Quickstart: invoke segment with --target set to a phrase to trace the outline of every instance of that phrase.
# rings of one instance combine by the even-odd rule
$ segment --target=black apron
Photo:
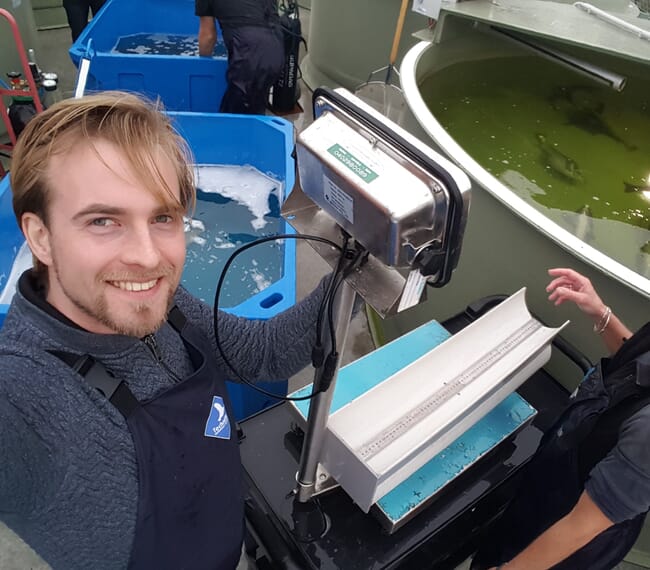
[[[208,340],[188,322],[175,306],[170,312],[169,321],[180,335],[190,356],[195,372],[150,400],[138,402],[123,382],[113,377],[103,366],[86,355],[72,364],[69,354],[52,352],[80,372],[89,383],[101,391],[124,416],[134,441],[138,470],[138,504],[135,534],[129,565],[129,570],[232,570],[239,562],[244,532],[244,518],[241,465],[234,416],[223,378],[219,373],[215,357]]]
[[[616,445],[621,424],[643,407],[650,404],[650,377],[638,374],[639,366],[646,366],[650,358],[648,353],[640,355],[632,353],[626,363],[617,361],[618,368],[612,372],[609,359],[604,359],[588,374],[571,400],[567,408],[543,439],[539,450],[526,468],[519,491],[476,554],[472,567],[479,569],[497,566],[512,559],[542,533],[573,509],[584,489],[584,484],[591,471]],[[623,559],[638,537],[645,519],[645,513],[611,526],[565,560],[554,566],[552,570],[610,570]],[[638,343],[641,350],[648,348],[644,342]]]

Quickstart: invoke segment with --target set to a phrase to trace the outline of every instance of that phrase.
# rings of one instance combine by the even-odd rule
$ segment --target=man
[[[550,269],[553,279],[547,288],[549,299],[557,304],[573,302],[594,321],[594,332],[601,335],[612,356],[604,359],[586,376],[557,423],[546,435],[536,455],[529,464],[519,492],[475,556],[471,569],[500,568],[511,570],[610,570],[620,562],[637,539],[650,506],[650,455],[647,448],[650,435],[650,322],[633,335],[602,301],[587,278],[570,269]]]
[[[23,274],[0,335],[0,517],[55,569],[233,569],[239,560],[244,528],[240,458],[232,411],[224,382],[230,371],[216,352],[212,310],[179,287],[185,256],[183,219],[196,197],[185,145],[163,114],[133,95],[109,93],[57,103],[30,122],[13,155],[12,182],[14,211],[35,258],[35,269]],[[300,304],[269,321],[251,321],[219,312],[219,337],[232,365],[248,378],[285,378],[306,365],[315,339],[314,322],[322,293],[320,288]]]
[[[66,12],[68,23],[71,30],[72,42],[74,43],[80,35],[88,22],[89,12],[92,12],[93,18],[104,4],[106,0],[63,0],[63,6]]]
[[[266,107],[269,88],[279,78],[284,62],[284,44],[278,16],[276,0],[195,0],[195,14],[200,17],[199,32],[199,56],[211,56],[217,39],[216,18],[219,22],[228,54],[227,87],[220,105],[220,112],[227,113],[254,114],[264,114]]]

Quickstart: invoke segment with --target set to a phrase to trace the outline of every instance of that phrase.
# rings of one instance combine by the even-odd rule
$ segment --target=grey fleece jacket
[[[119,335],[98,335],[70,326],[50,315],[29,301],[18,291],[15,296],[0,335],[0,518],[29,544],[55,569],[122,569],[127,567],[135,530],[138,485],[134,445],[124,419],[112,405],[60,360],[45,351],[49,349],[91,354],[126,383],[139,400],[153,397],[174,382],[141,339]],[[314,340],[317,309],[324,292],[323,284],[300,304],[267,321],[252,321],[220,312],[220,340],[229,359],[245,376],[254,380],[287,378],[307,364]],[[178,334],[166,322],[155,335],[164,363],[180,378],[192,372],[188,355]],[[212,309],[179,288],[175,301],[187,318],[214,341]]]

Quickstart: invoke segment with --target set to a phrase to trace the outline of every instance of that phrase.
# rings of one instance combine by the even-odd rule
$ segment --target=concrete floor
[[[42,70],[55,72],[59,75],[60,95],[64,97],[71,97],[76,80],[76,69],[71,62],[67,53],[70,43],[70,34],[68,28],[41,31],[38,33],[40,45],[37,51],[37,60]],[[0,570],[49,570],[49,566],[40,559],[24,542],[0,522]],[[328,267],[312,250],[306,242],[298,241],[297,246],[297,264],[299,268],[297,275],[297,294],[299,299],[308,294],[328,271]],[[343,364],[350,362],[372,350],[374,346],[370,337],[364,311],[361,311],[355,318],[351,324],[347,345],[343,357]],[[303,84],[300,103],[305,112],[285,117],[294,123],[297,132],[311,124],[311,93]],[[312,371],[307,369],[289,380],[290,391],[296,389],[312,381]],[[301,9],[303,33],[307,33],[309,29],[309,10]],[[619,565],[618,570],[630,570],[641,567],[626,563]],[[467,560],[456,570],[467,570],[470,564]]]

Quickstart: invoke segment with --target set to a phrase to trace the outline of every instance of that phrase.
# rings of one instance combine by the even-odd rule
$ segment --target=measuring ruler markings
[[[369,460],[411,428],[424,419],[455,395],[459,394],[461,389],[476,380],[479,376],[498,362],[515,346],[533,334],[542,327],[541,323],[533,319],[525,324],[508,337],[499,345],[487,353],[484,357],[477,361],[457,375],[452,381],[448,382],[428,398],[387,427],[376,437],[362,445],[357,452],[362,459]]]

